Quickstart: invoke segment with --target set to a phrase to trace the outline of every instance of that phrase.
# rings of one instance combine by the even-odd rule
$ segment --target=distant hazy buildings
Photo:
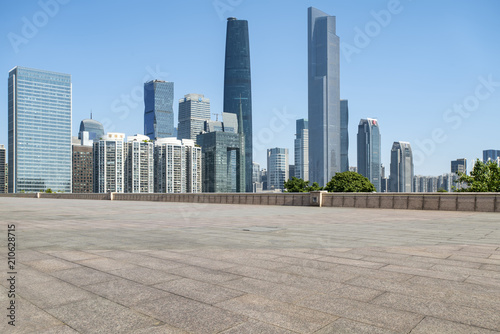
[[[254,193],[263,191],[262,190],[262,185],[263,187],[262,180],[262,173],[261,168],[259,163],[255,162],[253,162],[253,168],[252,179],[253,191]]]
[[[309,139],[308,120],[304,119],[296,120],[296,137],[294,141],[294,151],[295,173],[295,177],[308,181],[309,179]]]
[[[125,189],[124,169],[125,155],[125,142],[124,144],[125,134],[121,133],[108,133],[99,140],[94,141],[93,146],[94,174],[94,193],[101,193],[116,192],[123,193]]]
[[[243,150],[245,158],[245,162],[242,171],[245,175],[245,192],[252,192],[252,170],[253,156],[252,152],[253,148],[252,143],[252,108],[251,85],[250,52],[249,42],[248,23],[246,20],[238,20],[233,17],[229,17],[227,23],[224,82],[224,100],[223,111],[226,113],[233,113],[238,115],[237,120],[245,139]],[[226,136],[218,134],[213,137]]]
[[[431,192],[444,191],[448,192],[452,191],[452,182],[454,177],[453,174],[448,173],[438,176],[429,176],[415,175],[413,179],[413,192]]]
[[[289,165],[288,162],[288,149],[284,148],[273,148],[267,150],[267,176],[268,180],[267,185],[268,189],[274,190],[275,189],[284,189],[284,183],[289,179],[288,170]]]
[[[339,38],[336,34],[335,18],[311,6],[308,10],[308,109],[309,131],[309,178],[311,182],[318,182],[320,186],[324,186],[336,173],[342,171],[341,160],[342,149],[341,138],[340,93],[339,70]]]
[[[414,172],[412,149],[411,148],[410,143],[400,141],[398,142],[394,142],[391,151],[390,177],[389,182],[389,187],[391,192],[411,192],[412,188]]]
[[[178,140],[175,138],[162,138],[155,141],[155,170],[154,193],[200,193],[202,190],[202,165],[201,148],[195,145],[194,141],[189,139]]]
[[[197,144],[201,146],[202,150],[202,172],[203,184],[202,188],[203,192],[246,192],[245,171],[245,137],[241,132],[244,130],[240,128],[235,113],[223,113],[223,122],[207,121],[205,127],[208,131],[197,136]],[[252,183],[253,163],[250,175],[250,183]]]
[[[380,182],[381,176],[381,136],[378,121],[375,119],[368,118],[366,119],[361,119],[358,126],[357,141],[357,167],[358,173],[368,178],[375,187],[377,192],[381,192],[381,186]]]
[[[71,144],[71,102],[72,98],[71,75],[21,67],[16,67],[9,72],[8,85],[8,138],[9,192],[37,192],[50,189],[54,191],[71,192],[72,155]]]
[[[486,163],[490,160],[495,161],[500,157],[500,150],[489,149],[487,150],[483,150],[483,162]]]
[[[82,139],[82,133],[84,132],[88,132],[88,139],[94,141],[94,140],[98,140],[105,135],[103,125],[99,122],[93,119],[85,119],[81,121],[78,135],[78,139]]]
[[[5,171],[6,161],[6,152],[5,147],[4,145],[0,145],[0,193],[4,193],[5,192],[5,188],[4,186],[6,183]]]
[[[174,83],[158,80],[152,80],[144,84],[144,102],[145,106],[144,123],[144,134],[152,139],[170,137],[174,137],[174,120],[173,107]]]
[[[210,100],[203,95],[199,94],[188,94],[179,100],[179,112],[178,117],[179,121],[177,137],[179,139],[190,139],[196,141],[196,137],[203,129],[205,120],[210,120]]]
[[[130,193],[154,193],[154,145],[147,136],[141,135],[136,135],[134,136],[128,136],[124,151],[125,163],[125,175],[125,192]]]
[[[348,154],[349,144],[348,123],[349,119],[348,100],[340,100],[340,112],[341,134],[341,172],[349,171],[349,163]]]

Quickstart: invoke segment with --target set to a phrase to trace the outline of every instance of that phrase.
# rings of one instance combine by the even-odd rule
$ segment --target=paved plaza
[[[490,213],[305,207],[118,201],[0,198],[0,252],[2,259],[0,306],[0,333],[351,333],[500,333],[500,213]],[[7,231],[10,224],[15,224],[16,249],[15,254],[15,328],[8,324],[10,278],[8,266]]]

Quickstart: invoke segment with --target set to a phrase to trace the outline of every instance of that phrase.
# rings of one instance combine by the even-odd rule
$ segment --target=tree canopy
[[[500,192],[500,168],[497,163],[490,160],[486,163],[482,162],[481,160],[477,159],[472,170],[469,175],[461,172],[457,172],[459,177],[456,182],[459,183],[464,183],[468,186],[460,189],[455,188],[455,191],[462,192]]]
[[[369,179],[358,173],[349,171],[345,171],[347,172],[338,173],[328,182],[324,189],[330,192],[372,192],[376,191],[375,187],[369,180]]]
[[[290,179],[284,183],[284,185],[286,192],[307,192],[321,190],[321,187],[317,184],[319,183],[315,182],[310,186],[309,185],[309,181],[305,181],[302,179],[294,177],[291,178],[293,179]]]

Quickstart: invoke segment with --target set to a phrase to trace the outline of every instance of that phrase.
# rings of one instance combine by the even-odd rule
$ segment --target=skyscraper
[[[401,141],[397,142],[394,142],[391,151],[390,177],[389,180],[389,190],[392,192],[412,192],[413,177],[414,175],[413,158],[410,143]]]
[[[302,179],[305,181],[309,181],[309,142],[308,121],[305,119],[296,120],[296,137],[294,141],[294,148],[295,170],[295,177]]]
[[[177,139],[190,139],[196,141],[196,137],[203,129],[205,120],[210,120],[210,100],[203,95],[199,94],[188,94],[179,100],[179,112],[178,116],[179,120]]]
[[[467,171],[467,159],[463,158],[461,159],[459,159],[451,161],[451,172],[452,174],[456,174],[458,172],[466,173]]]
[[[136,135],[134,136],[128,136],[124,148],[124,157],[125,161],[124,168],[124,191],[128,193],[154,193],[154,144],[150,142],[149,137],[142,135]]]
[[[340,111],[341,133],[341,172],[349,171],[349,161],[348,156],[349,142],[348,125],[349,117],[348,104],[348,100],[340,100]]]
[[[49,189],[56,191],[71,192],[72,156],[71,135],[72,101],[71,75],[28,68],[16,67],[9,72],[8,85],[8,138],[9,192],[37,192]]]
[[[72,144],[72,193],[92,193],[94,189],[93,188],[93,150],[92,145],[84,145]],[[79,132],[82,134],[89,134],[86,132]]]
[[[361,119],[358,126],[357,143],[357,169],[358,173],[368,178],[375,187],[377,192],[381,192],[381,156],[380,152],[381,144],[381,137],[378,123],[376,119],[366,118],[368,119]]]
[[[284,184],[289,178],[288,171],[288,149],[284,148],[273,148],[267,150],[267,167],[268,189],[284,189]]]
[[[6,152],[5,147],[4,145],[0,145],[0,193],[4,193],[5,192],[5,188],[4,186],[6,182],[5,181],[5,176]]]
[[[309,130],[309,178],[311,182],[316,182],[323,187],[337,172],[341,172],[341,127],[340,104],[339,59],[339,38],[336,34],[336,18],[310,6],[308,10],[308,108]]]
[[[99,122],[93,119],[85,119],[81,121],[78,135],[78,139],[82,139],[82,132],[86,131],[89,132],[89,138],[87,139],[94,141],[94,140],[98,140],[105,135],[104,130],[102,123]]]
[[[483,162],[487,164],[488,160],[496,161],[500,156],[500,150],[489,149],[487,150],[483,150]]]
[[[241,114],[241,119],[238,115],[238,123],[243,132],[245,140],[244,147],[245,163],[244,168],[245,180],[245,192],[252,192],[252,170],[253,156],[252,152],[253,148],[252,143],[252,110],[251,87],[250,52],[249,46],[248,23],[246,20],[237,20],[236,18],[230,17],[227,22],[226,46],[225,55],[224,92],[224,100],[223,111],[227,113]]]
[[[174,83],[158,80],[152,80],[144,84],[144,102],[145,106],[144,123],[144,129],[145,135],[153,139],[169,137],[173,137],[175,132],[174,127],[173,101],[174,91]]]

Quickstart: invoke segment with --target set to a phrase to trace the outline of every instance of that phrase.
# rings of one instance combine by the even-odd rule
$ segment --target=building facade
[[[336,18],[310,6],[308,10],[308,109],[309,131],[309,180],[323,186],[337,173],[341,171],[341,127],[340,104],[339,55],[339,38],[336,34]]]
[[[188,139],[196,141],[196,136],[202,132],[204,127],[204,123],[206,120],[210,120],[210,100],[203,95],[199,94],[188,94],[179,100],[179,112],[178,117],[179,118],[177,139]]]
[[[500,150],[489,149],[487,150],[483,150],[483,162],[486,163],[490,160],[495,161],[499,158],[500,158]]]
[[[6,168],[6,150],[4,145],[0,145],[0,193],[5,193],[6,175],[5,176]]]
[[[253,157],[252,134],[252,107],[251,84],[250,53],[248,27],[248,22],[231,17],[227,22],[224,82],[224,92],[223,111],[226,113],[232,113],[237,114],[238,124],[244,136],[244,151],[245,161],[243,173],[245,174],[245,192],[252,192],[252,167]]]
[[[340,100],[340,112],[341,134],[341,172],[349,171],[349,161],[348,156],[349,144],[348,123],[349,119],[348,100]]]
[[[357,141],[357,169],[358,173],[368,178],[373,185],[374,185],[377,192],[381,192],[381,186],[380,182],[381,178],[381,136],[378,121],[375,119],[368,118],[366,119],[361,119],[358,126]]]
[[[284,190],[284,183],[289,180],[288,159],[288,149],[284,148],[272,148],[267,150],[267,175],[268,181],[267,183],[268,189],[273,190],[279,189]]]
[[[391,151],[391,157],[390,170],[389,187],[391,192],[412,192],[414,171],[412,151],[410,144],[411,143],[399,141],[398,142],[394,142]]]
[[[294,153],[295,173],[295,177],[308,181],[309,179],[309,141],[308,120],[304,119],[296,120],[296,131],[294,143]]]
[[[175,138],[162,138],[155,141],[155,171],[154,192],[159,193],[198,193],[202,192],[202,161],[201,148],[195,145],[194,141],[188,139],[178,140]]]
[[[124,167],[125,161],[125,134],[121,133],[108,133],[101,139],[93,143],[94,173],[94,193],[101,193],[116,192],[123,193],[125,190],[125,165]]]
[[[72,145],[72,193],[91,193],[94,191],[93,184],[94,171],[93,168],[93,147],[90,145]]]
[[[464,158],[460,159],[459,159],[451,161],[451,172],[452,174],[456,174],[457,172],[466,173],[467,173],[467,160]]]
[[[125,187],[124,191],[128,193],[154,193],[154,145],[147,136],[141,135],[127,136],[127,142],[124,147],[125,167],[124,175]]]
[[[144,102],[145,106],[144,123],[144,131],[145,135],[154,140],[159,138],[174,137],[174,116],[173,111],[174,83],[158,80],[153,80],[145,83],[144,86]]]
[[[64,192],[71,192],[72,162],[71,133],[72,105],[72,96],[71,75],[21,67],[16,67],[9,72],[8,85],[8,138],[9,192],[36,192],[48,190]]]

